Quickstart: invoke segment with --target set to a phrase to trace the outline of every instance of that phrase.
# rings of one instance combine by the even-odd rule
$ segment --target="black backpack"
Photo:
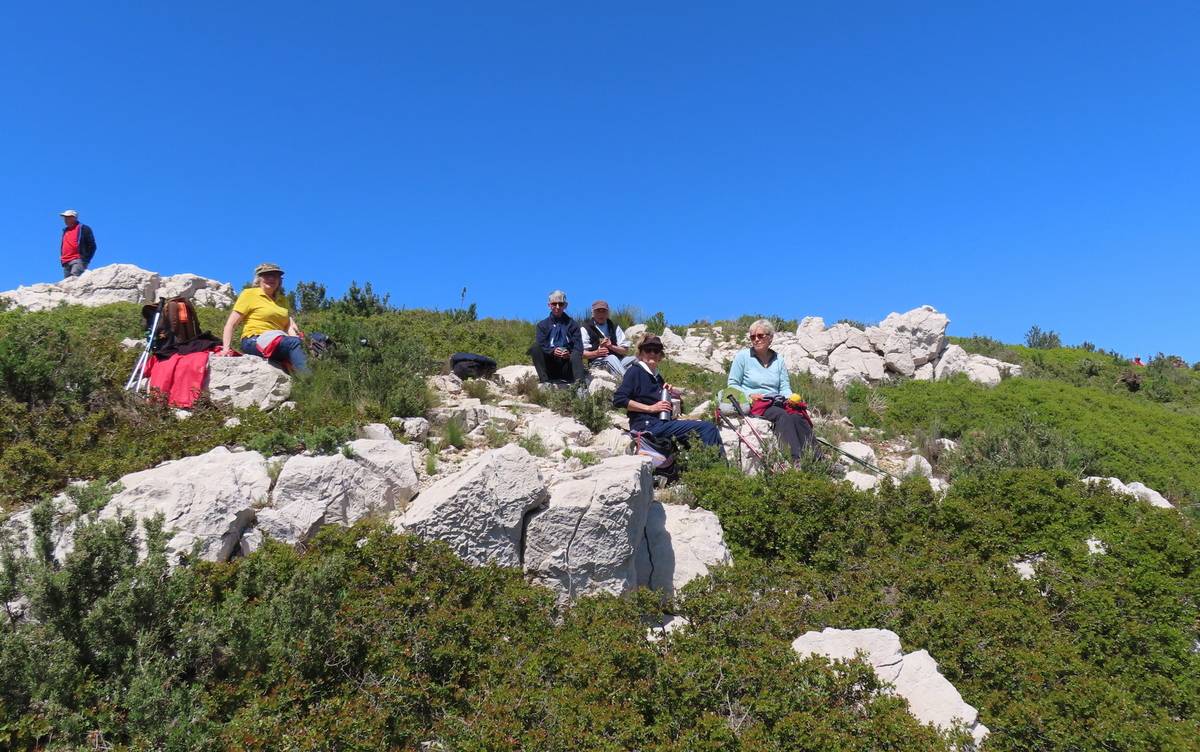
[[[485,378],[495,374],[498,363],[492,358],[480,354],[458,352],[451,355],[450,360],[452,372],[461,379],[476,378]]]

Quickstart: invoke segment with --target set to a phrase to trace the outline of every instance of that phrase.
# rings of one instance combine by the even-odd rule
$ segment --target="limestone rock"
[[[190,274],[181,274],[163,278],[158,274],[130,264],[113,264],[88,270],[78,277],[49,283],[39,283],[0,294],[0,298],[10,301],[14,306],[33,311],[47,310],[62,304],[95,307],[117,302],[138,303],[153,303],[160,297],[189,296],[198,305],[230,306],[235,298],[231,285]]]
[[[589,393],[594,394],[602,390],[606,390],[610,392],[615,392],[619,386],[620,382],[615,375],[605,370],[594,369],[591,371],[592,379],[588,386]]]
[[[844,479],[852,484],[857,490],[864,491],[876,488],[879,484],[880,480],[877,476],[854,470],[850,470],[846,474]]]
[[[545,412],[531,416],[522,431],[522,435],[528,438],[536,435],[550,452],[557,451],[568,445],[585,446],[591,441],[592,435],[588,428],[571,418],[550,412]]]
[[[466,398],[451,406],[431,409],[428,414],[431,423],[436,426],[443,426],[453,420],[458,421],[465,431],[471,431],[478,427],[493,423],[502,428],[510,430],[517,424],[517,416],[504,408],[493,405],[484,404],[478,399]]]
[[[685,344],[684,339],[672,331],[670,327],[665,327],[663,333],[660,338],[664,347],[673,358],[679,351],[684,350]]]
[[[594,436],[589,446],[589,450],[603,457],[620,456],[625,454],[631,443],[629,433],[625,430],[615,427],[609,427]]]
[[[232,306],[236,299],[236,295],[230,283],[222,283],[189,273],[184,273],[161,278],[160,286],[154,295],[155,299],[162,297],[166,298],[181,297],[192,298],[194,305],[225,308]]]
[[[378,423],[374,423],[364,425],[358,428],[357,437],[362,439],[385,440],[393,440],[394,436],[390,428],[384,424]]]
[[[892,352],[884,354],[884,362],[886,370],[908,377],[915,377],[917,371],[917,367],[913,358],[910,352]]]
[[[913,379],[920,381],[930,381],[934,380],[935,370],[933,363],[927,363],[917,367],[913,375]]]
[[[427,384],[429,388],[436,392],[449,395],[457,395],[462,394],[463,390],[462,380],[455,374],[450,373],[432,376],[427,379]]]
[[[392,423],[399,423],[401,435],[415,442],[423,442],[428,435],[430,427],[430,423],[426,418],[420,417],[411,417],[407,418],[392,418]]]
[[[1087,539],[1085,542],[1089,554],[1097,555],[1096,554],[1102,555],[1107,553],[1107,545],[1101,540],[1093,537]]]
[[[74,543],[73,538],[78,516],[78,509],[66,494],[60,494],[52,499],[53,513],[50,530],[50,541],[53,546],[53,556],[60,563],[73,548]],[[35,556],[35,540],[31,507],[12,513],[0,527],[0,538],[6,539],[14,545],[14,549],[31,557]]]
[[[349,444],[353,459],[338,454],[326,456],[293,456],[286,461],[276,483],[270,506],[258,511],[256,529],[274,539],[293,544],[310,540],[322,527],[332,524],[348,526],[368,517],[385,517],[397,510],[403,510],[419,486],[412,447],[392,440],[359,439]]]
[[[261,358],[252,356],[236,357],[210,357],[206,387],[213,402],[238,408],[257,407],[262,410],[270,410],[283,404],[290,396],[291,380],[287,373]]]
[[[510,365],[498,369],[495,375],[498,381],[502,386],[509,387],[513,386],[528,378],[532,378],[536,379],[537,375],[536,370],[532,365]]]
[[[932,477],[933,471],[932,466],[926,458],[920,455],[915,455],[910,457],[905,461],[904,468],[904,476],[911,476],[915,475],[928,478]]]
[[[976,744],[980,744],[990,731],[978,722],[978,710],[965,702],[953,685],[940,674],[936,663],[925,649],[902,655],[899,637],[889,630],[870,629],[848,630],[827,628],[819,632],[814,631],[806,633],[793,642],[792,648],[801,656],[822,655],[832,660],[850,660],[859,652],[864,653],[866,661],[881,679],[894,685],[894,693],[907,700],[911,714],[922,722],[946,731],[961,722],[969,729]]]
[[[114,518],[123,513],[133,514],[140,522],[160,513],[164,515],[164,530],[175,533],[166,546],[173,555],[189,554],[194,544],[198,544],[200,558],[211,561],[226,561],[237,549],[242,533],[255,519],[255,505],[266,501],[271,487],[266,461],[257,451],[232,452],[224,447],[217,447],[204,454],[167,462],[151,469],[127,475],[120,479],[122,489],[98,514],[99,519]]]
[[[546,486],[534,457],[517,445],[511,444],[485,453],[458,473],[439,480],[420,494],[403,515],[393,519],[393,526],[399,531],[445,542],[464,560],[476,565],[520,566],[522,533],[526,515],[547,502]]]
[[[635,351],[640,338],[646,333],[646,326],[643,324],[636,324],[624,329],[625,334],[627,338],[633,346]]]
[[[723,537],[723,530],[716,515],[708,510],[672,504],[665,505],[655,501],[650,504],[645,527],[645,534],[639,546],[636,564],[639,586],[646,586],[661,592],[668,600],[693,579],[707,575],[710,567],[733,562]]]
[[[879,324],[878,328],[903,337],[909,342],[905,348],[912,356],[915,365],[920,366],[936,360],[946,345],[946,330],[950,321],[947,316],[937,311],[931,306],[925,305],[904,313],[891,313]],[[896,351],[885,346],[883,352]]]
[[[838,443],[838,449],[872,465],[877,465],[878,461],[874,449],[868,445],[860,442],[850,441]]]
[[[883,357],[870,350],[865,351],[845,345],[841,345],[829,354],[828,363],[834,374],[835,384],[841,379],[847,384],[854,380],[864,380],[870,382],[877,382],[883,379],[885,372],[885,362]]]
[[[1033,579],[1036,575],[1036,568],[1045,558],[1044,554],[1035,554],[1014,559],[1010,564],[1022,580],[1028,580]]]
[[[969,354],[958,345],[949,345],[935,366],[934,375],[937,380],[942,380],[959,373],[965,373],[969,380],[991,386],[995,386],[1006,376],[1021,376],[1021,367],[981,355]]]
[[[588,595],[600,593],[622,594],[637,587],[636,549],[640,545],[653,492],[650,463],[642,457],[623,456],[609,459],[558,480],[551,485],[549,506],[532,515],[526,527],[524,567],[533,581],[555,590],[562,605]]]
[[[1084,482],[1090,485],[1095,484],[1107,484],[1114,492],[1136,497],[1158,508],[1173,509],[1174,507],[1166,498],[1156,491],[1139,482],[1134,482],[1126,484],[1116,477],[1093,477],[1083,478]]]

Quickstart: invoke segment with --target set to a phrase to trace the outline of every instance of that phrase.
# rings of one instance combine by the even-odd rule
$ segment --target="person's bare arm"
[[[234,330],[244,319],[244,315],[236,311],[231,311],[224,327],[222,341],[223,346],[221,354],[224,355],[232,354],[231,346]]]

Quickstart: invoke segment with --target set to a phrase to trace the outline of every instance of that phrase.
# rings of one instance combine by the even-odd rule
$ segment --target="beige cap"
[[[275,264],[267,262],[268,263],[262,263],[257,266],[254,273],[256,277],[268,272],[277,272],[283,275],[284,271],[282,268]]]
[[[67,217],[78,217],[78,212],[73,209],[69,209],[60,213],[60,216]]]
[[[607,302],[603,300],[595,300],[591,305],[591,310],[609,310],[609,306]]]

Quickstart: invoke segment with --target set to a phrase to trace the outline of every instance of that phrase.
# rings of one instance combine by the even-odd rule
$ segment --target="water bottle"
[[[665,411],[659,411],[658,417],[662,420],[666,421],[672,418],[672,410],[667,410]],[[671,397],[665,386],[662,390],[661,400],[669,402]]]

